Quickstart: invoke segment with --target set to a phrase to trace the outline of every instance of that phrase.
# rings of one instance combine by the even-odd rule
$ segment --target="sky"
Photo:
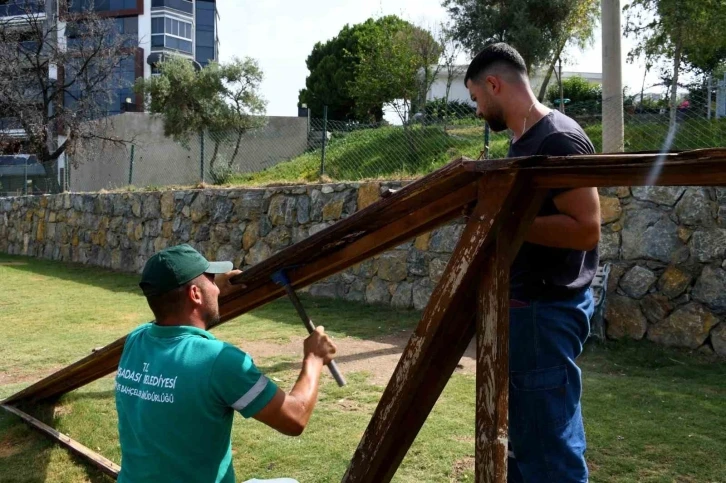
[[[360,23],[371,17],[394,14],[419,25],[435,25],[448,19],[447,11],[441,6],[441,0],[381,0],[377,1],[355,0],[308,0],[304,2],[289,0],[266,0],[262,2],[252,2],[237,0],[217,1],[219,13],[220,62],[227,61],[234,57],[252,57],[258,61],[264,73],[264,80],[261,86],[261,94],[268,101],[267,114],[273,116],[297,116],[298,91],[304,87],[308,71],[304,62],[317,41],[323,42],[335,36],[345,24]],[[595,34],[596,42],[584,51],[570,49],[562,70],[593,72],[602,72],[600,29]],[[640,92],[644,70],[643,65],[625,63],[625,57],[634,44],[628,39],[623,39],[622,45],[623,65],[623,83],[630,87],[630,92]],[[650,74],[646,81],[646,87],[657,81],[656,75]],[[466,57],[462,57],[461,62],[466,63]]]

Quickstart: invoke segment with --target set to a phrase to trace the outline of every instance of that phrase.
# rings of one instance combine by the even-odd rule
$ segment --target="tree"
[[[517,49],[524,59],[528,72],[532,72],[533,67],[544,65],[548,66],[545,81],[540,91],[540,99],[543,98],[555,64],[568,44],[573,42],[582,48],[591,41],[594,28],[599,17],[599,2],[595,0],[512,0],[505,2],[494,0],[444,0],[444,4],[454,21],[453,35],[472,55],[491,43],[507,42]]]
[[[242,59],[234,58],[231,62],[223,64],[213,62],[198,72],[188,60],[180,57],[172,57],[159,64],[160,75],[137,81],[136,90],[147,98],[147,109],[151,114],[160,116],[163,120],[165,135],[185,145],[189,143],[191,136],[208,131],[214,142],[214,149],[209,167],[211,174],[216,177],[215,165],[221,143],[227,141],[230,134],[234,136],[235,148],[223,171],[229,172],[239,151],[243,135],[246,131],[264,126],[266,103],[258,93],[263,74],[255,60],[248,58]]]
[[[642,56],[651,64],[664,59],[671,63],[669,78],[670,96],[670,124],[672,130],[675,126],[678,103],[677,92],[681,72],[685,63],[689,61],[705,70],[716,68],[726,52],[726,36],[723,32],[723,23],[726,17],[721,0],[633,0],[631,4],[625,6],[626,18],[625,34],[635,38],[637,45],[628,55],[630,61]]]
[[[538,96],[539,101],[543,100],[556,65],[567,47],[573,45],[583,50],[594,41],[594,30],[600,18],[600,0],[575,0],[569,13],[565,18],[557,32],[554,47]]]
[[[439,42],[441,46],[441,58],[446,75],[446,87],[444,101],[448,103],[452,84],[457,75],[458,68],[456,61],[459,55],[462,51],[462,44],[456,40],[451,24],[441,24],[439,31],[440,33]]]
[[[100,126],[108,122],[107,115],[114,96],[122,89],[132,87],[131,83],[124,80],[122,70],[125,64],[133,65],[136,48],[136,39],[120,34],[113,19],[103,19],[90,10],[79,13],[69,12],[64,14],[65,27],[61,28],[54,15],[44,16],[38,14],[45,11],[44,3],[33,0],[16,0],[15,5],[20,15],[0,18],[0,119],[7,128],[0,130],[0,145],[11,145],[16,138],[8,127],[23,131],[27,148],[42,162],[54,161],[65,153],[71,153],[87,140],[100,138],[114,142],[124,141],[109,135]]]
[[[407,23],[403,26],[384,26],[380,35],[362,51],[355,79],[349,86],[351,94],[356,101],[357,107],[362,114],[369,112],[371,108],[381,105],[387,105],[393,108],[405,125],[415,103],[424,99],[438,71],[441,48],[429,32],[419,27]]]
[[[373,42],[382,35],[384,27],[386,31],[397,30],[408,23],[395,16],[387,16],[379,19],[369,19],[365,22],[351,26],[345,25],[336,37],[324,43],[317,42],[306,61],[310,74],[306,79],[306,88],[301,90],[299,96],[299,105],[306,104],[314,117],[323,117],[323,106],[328,105],[328,119],[345,120],[367,118],[368,112],[362,114],[356,107],[356,102],[349,90],[349,86],[355,79],[356,72],[362,50],[368,50]],[[370,107],[372,116],[379,122],[383,117],[382,105]]]

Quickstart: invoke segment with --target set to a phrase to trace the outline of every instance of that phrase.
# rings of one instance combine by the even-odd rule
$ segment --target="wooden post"
[[[405,349],[343,479],[344,482],[386,482],[390,481],[442,391],[475,332],[477,290],[488,248],[499,232],[505,251],[503,266],[507,267],[519,248],[525,230],[541,205],[544,196],[542,191],[521,192],[528,182],[514,177],[500,177],[493,173],[480,181],[479,201],[453,254],[440,283],[436,288],[417,328]]]
[[[504,245],[503,237],[499,236],[493,246],[488,252],[483,267],[483,272],[478,288],[477,326],[476,330],[477,340],[476,402],[475,474],[477,483],[507,483],[507,460],[509,379],[508,374],[509,360],[509,270],[508,249]]]

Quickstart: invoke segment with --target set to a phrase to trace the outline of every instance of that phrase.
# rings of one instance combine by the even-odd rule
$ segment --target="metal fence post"
[[[323,176],[325,172],[325,160],[326,152],[327,130],[327,125],[328,107],[329,106],[325,105],[323,111],[323,120],[322,143],[322,148],[321,161],[320,176]]]
[[[490,128],[487,122],[485,122],[484,137],[484,159],[489,159],[490,143]]]
[[[135,149],[135,145],[131,144],[130,160],[129,175],[128,184],[132,186],[133,173],[134,165]]]
[[[205,179],[204,168],[204,143],[205,139],[203,130],[200,133],[200,175],[201,181],[203,184]]]
[[[713,76],[709,75],[707,85],[707,119],[710,120],[712,116],[711,117],[712,107],[711,103],[712,97],[712,91],[713,87],[712,82],[712,77]]]

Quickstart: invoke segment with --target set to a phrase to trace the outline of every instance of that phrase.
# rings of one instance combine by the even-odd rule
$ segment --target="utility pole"
[[[621,40],[621,11],[620,0],[601,0],[602,13],[602,47],[603,81],[602,116],[603,144],[603,152],[622,152],[624,148],[624,127]]]

